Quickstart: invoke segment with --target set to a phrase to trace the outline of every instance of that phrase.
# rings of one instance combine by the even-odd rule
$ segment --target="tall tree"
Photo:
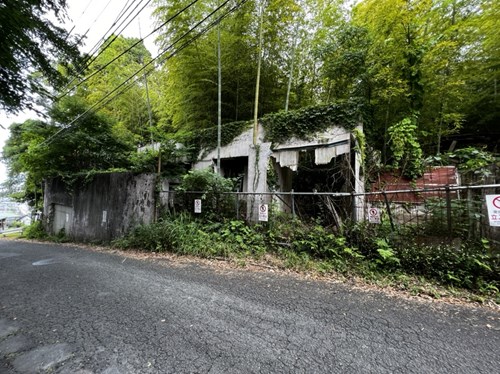
[[[114,137],[109,121],[105,117],[89,111],[78,123],[72,123],[73,119],[85,113],[88,107],[82,99],[77,97],[66,97],[53,107],[50,112],[51,122],[27,120],[23,124],[12,124],[10,137],[4,146],[2,159],[7,163],[10,178],[14,178],[20,174],[25,174],[24,192],[20,198],[30,200],[42,181],[47,178],[54,177],[62,177],[70,180],[78,174],[101,170],[106,170],[129,166],[128,156],[131,150],[127,145]]]
[[[217,106],[217,35],[213,28],[167,61],[163,67],[163,93],[159,107],[168,108],[169,117],[164,122],[170,121],[174,130],[213,126],[216,122]],[[222,69],[222,122],[251,119],[253,115],[252,102],[254,98],[258,47],[258,2],[231,1],[211,17],[210,22],[226,12],[229,8],[239,4],[234,14],[223,19],[221,25]],[[263,2],[264,10],[263,56],[261,78],[261,89],[259,115],[283,109],[285,101],[288,63],[285,51],[290,48],[290,35],[294,12],[298,9],[294,0],[270,0]],[[224,1],[206,0],[198,2],[167,23],[165,31],[160,39],[163,48],[168,48],[177,40],[187,41],[204,29],[208,21],[185,36],[189,30]],[[182,1],[174,3],[158,0],[156,14],[160,21],[165,22],[183,9],[190,1]],[[179,46],[178,42],[170,51],[175,51]]]
[[[142,145],[151,141],[151,129],[149,125],[149,118],[146,85],[146,73],[155,74],[151,69],[147,68],[129,81],[126,89],[114,98],[115,94],[109,94],[141,69],[145,64],[151,61],[151,55],[139,39],[112,35],[97,54],[87,71],[89,78],[77,93],[86,100],[89,105],[98,105],[99,112],[105,115],[112,123],[118,136],[134,145]],[[114,99],[108,102],[108,98]]]
[[[472,99],[467,101],[466,121],[464,125],[464,131],[475,133],[480,132],[485,133],[498,132],[498,124],[500,120],[500,32],[500,2],[493,0],[482,0],[476,10],[479,15],[473,19],[471,29],[475,31],[476,41],[468,47],[472,58],[467,62],[466,67],[467,82],[465,91],[467,96]]]
[[[65,14],[66,0],[3,0],[0,6],[0,106],[3,110],[14,113],[27,108],[32,108],[36,99],[35,94],[45,96],[49,95],[48,88],[44,85],[45,81],[54,86],[60,86],[64,81],[64,76],[57,70],[57,64],[66,63],[78,64],[79,54],[77,46],[66,30],[56,25],[45,16],[52,13],[59,21],[63,21]]]

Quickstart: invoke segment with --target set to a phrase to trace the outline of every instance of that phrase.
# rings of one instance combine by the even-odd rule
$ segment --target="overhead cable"
[[[62,128],[42,142],[37,146],[47,145],[51,143],[53,139],[64,131],[68,131],[75,128],[75,124],[80,120],[86,117],[90,112],[98,110],[131,87],[134,82],[133,80],[147,68],[151,66],[154,62],[158,60],[162,63],[177,55],[181,51],[207,32],[242,5],[249,0],[241,0],[224,14],[209,24],[202,30],[167,56],[163,58],[162,57],[180,41],[188,36],[193,31],[229,2],[232,0],[227,0],[220,5],[176,40],[154,58],[130,76],[124,81],[108,93],[99,101],[91,106],[84,112],[71,121],[66,127]],[[153,66],[148,73],[154,70]]]
[[[144,37],[139,39],[119,54],[105,64],[101,66],[96,70],[89,75],[80,80],[80,81],[69,89],[68,88],[65,92],[58,96],[58,99],[62,98],[69,94],[76,88],[80,86],[91,78],[105,69],[111,64],[130,51],[145,40],[163,27],[177,17],[182,13],[188,9],[197,2],[200,0],[194,0],[169,18],[164,22],[153,30],[147,35]],[[223,4],[225,4],[229,1],[227,1]],[[95,58],[92,60],[95,61]]]

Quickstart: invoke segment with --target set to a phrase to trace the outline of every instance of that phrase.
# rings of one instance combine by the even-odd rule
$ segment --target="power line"
[[[61,99],[67,95],[76,88],[80,86],[94,76],[101,72],[111,64],[127,53],[145,40],[163,27],[169,22],[178,17],[182,13],[188,9],[200,0],[193,0],[193,1],[173,15],[163,23],[159,26],[153,30],[147,35],[143,38],[141,38],[134,43],[126,49],[121,53],[105,64],[89,75],[85,77],[72,87],[66,90],[63,94],[59,95],[57,99]],[[96,59],[102,52],[101,51],[88,65]],[[116,38],[116,37],[107,45],[109,46]]]
[[[87,4],[83,11],[81,13],[79,17],[77,18],[81,18],[85,14],[93,0],[90,0]],[[66,39],[70,37],[71,33],[73,32],[76,27],[76,26],[75,22],[72,27],[66,36]]]
[[[84,118],[92,111],[98,110],[131,87],[134,81],[131,81],[144,71],[148,67],[158,60],[172,48],[176,44],[197,28],[219,10],[232,0],[227,0],[210,13],[170,45],[163,51],[124,81],[107,94],[98,102],[94,104],[85,111],[70,122],[66,127],[62,128],[38,145],[40,146],[51,143],[53,139],[64,131],[73,129],[76,122]],[[163,63],[176,55],[212,28],[242,5],[249,0],[241,0],[224,14],[208,25],[196,35],[183,44],[176,50],[160,61],[160,63]],[[151,70],[144,74],[150,74],[154,69],[154,66]]]
[[[98,56],[102,54],[117,38],[120,33],[129,26],[132,21],[138,16],[151,1],[152,0],[148,0],[146,4],[141,8],[129,22],[129,23],[119,31],[117,33],[112,39],[113,40],[108,40],[106,46],[100,50],[97,55],[91,55],[97,51],[97,49],[103,45],[106,41],[107,34],[111,31],[113,27],[128,11],[133,4],[133,2],[129,4],[129,0],[127,1],[113,23],[99,40],[95,44],[91,49],[89,53],[87,58],[83,61],[83,65],[77,70],[77,74],[82,74]],[[139,2],[136,6],[126,17],[114,31],[115,33],[121,25],[131,16],[133,12],[140,4]],[[75,75],[65,87],[64,90],[66,90],[77,78]],[[77,43],[79,43],[83,37],[82,36]],[[90,29],[90,27],[87,31],[87,34]]]
[[[99,48],[100,45],[102,45],[101,42],[104,43],[108,34],[121,18],[125,16],[125,15],[129,9],[133,4],[134,3],[130,3],[130,0],[127,0],[127,1],[121,9],[113,23],[103,35],[94,45],[89,51],[89,55],[90,55]]]
[[[111,0],[108,0],[108,1],[105,6],[101,11],[95,18],[85,33],[79,38],[77,43],[80,43],[81,40],[86,37],[86,36],[92,27],[95,23],[102,15],[107,8],[111,2]]]
[[[109,41],[105,41],[107,32],[113,27],[111,26],[110,28],[104,35],[102,39],[107,44],[99,51],[97,55],[92,57],[87,65],[87,67],[113,43],[117,39],[118,35],[122,33],[138,16],[149,4],[153,0],[148,0],[141,8],[133,17],[133,18],[129,20],[128,19],[136,9],[140,6],[140,3],[136,5],[122,22],[117,26],[115,30],[112,34],[115,34],[113,38]],[[97,52],[97,48],[102,47],[102,43],[101,45],[96,45],[93,50],[89,54]],[[128,20],[128,23],[118,31],[118,28],[122,26],[122,24]]]

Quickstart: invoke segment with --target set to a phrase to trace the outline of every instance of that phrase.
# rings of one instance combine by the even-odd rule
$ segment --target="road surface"
[[[454,305],[407,300],[378,293],[356,290],[347,285],[322,281],[313,281],[270,272],[218,269],[194,263],[180,265],[170,261],[158,262],[128,258],[119,254],[59,245],[0,240],[0,373],[78,373],[82,374],[151,373],[500,373],[500,313],[491,310]]]

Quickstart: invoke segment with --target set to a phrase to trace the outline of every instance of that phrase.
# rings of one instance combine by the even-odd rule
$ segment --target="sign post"
[[[489,222],[490,226],[500,226],[500,195],[486,195],[486,201],[488,213]]]

